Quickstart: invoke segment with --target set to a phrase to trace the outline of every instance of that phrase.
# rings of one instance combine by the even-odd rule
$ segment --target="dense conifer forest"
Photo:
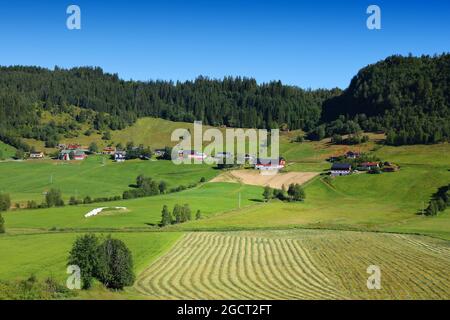
[[[392,56],[382,61],[364,68],[354,77],[346,90],[334,89],[305,90],[297,87],[284,85],[279,81],[261,84],[250,78],[228,77],[221,80],[199,77],[193,81],[180,82],[156,81],[124,81],[114,74],[105,73],[99,68],[83,67],[67,70],[56,67],[52,70],[36,67],[17,66],[0,68],[0,140],[25,150],[27,147],[20,138],[33,138],[45,141],[49,147],[55,145],[60,135],[89,120],[95,130],[117,130],[133,124],[139,117],[151,116],[176,121],[187,121],[202,120],[206,124],[216,126],[295,129],[301,129],[308,133],[311,139],[319,139],[329,136],[344,134],[356,134],[362,130],[387,132],[387,144],[398,144],[433,143],[448,140],[450,136],[450,53],[438,56],[406,57]],[[69,125],[59,126],[53,122],[43,124],[40,120],[42,111],[65,112],[72,106],[81,108]]]

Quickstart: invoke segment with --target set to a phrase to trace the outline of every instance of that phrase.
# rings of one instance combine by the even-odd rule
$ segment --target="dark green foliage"
[[[449,140],[450,136],[450,75],[450,54],[445,54],[438,56],[406,57],[392,56],[382,61],[364,68],[353,78],[349,87],[342,95],[330,99],[323,104],[322,121],[329,122],[339,118],[342,123],[342,117],[355,122],[363,129],[367,131],[377,131],[382,130],[387,132],[387,143],[393,145],[424,143],[434,143]],[[336,122],[328,126],[329,135],[336,133],[342,134],[349,133]]]
[[[82,288],[87,289],[91,287],[93,279],[96,275],[98,269],[99,261],[98,254],[98,250],[99,242],[97,237],[93,234],[87,234],[77,238],[69,254],[68,265],[76,265],[80,268],[81,274]]]
[[[50,137],[56,138],[60,134],[69,134],[69,130],[54,125],[50,126],[39,124],[39,110],[63,111],[71,105],[86,109],[74,118],[74,124],[90,121],[96,130],[104,131],[121,129],[133,123],[138,117],[151,116],[170,120],[191,122],[195,120],[202,120],[205,124],[217,126],[222,125],[234,127],[275,128],[280,127],[284,128],[309,130],[316,125],[320,117],[321,105],[324,100],[340,93],[339,89],[329,90],[303,90],[296,87],[284,85],[279,81],[258,85],[255,79],[230,77],[219,80],[198,77],[195,81],[177,82],[156,81],[144,82],[120,80],[117,75],[104,73],[102,69],[86,67],[67,70],[57,68],[53,71],[44,68],[16,66],[0,68],[0,132],[5,131],[11,136],[33,137],[45,141]],[[94,116],[87,111],[91,110],[98,112]],[[105,133],[104,139],[111,140]]]
[[[116,289],[122,289],[126,286],[132,285],[135,279],[133,268],[133,263],[131,251],[127,247],[123,241],[108,237],[98,248],[98,264],[97,277],[107,288]]]
[[[174,207],[172,214],[174,221],[174,223],[178,223],[177,224],[182,222],[182,206],[181,206],[178,204],[177,203]]]
[[[3,217],[0,212],[0,234],[3,233],[5,233],[5,229],[4,222],[5,222]]]
[[[98,148],[97,144],[94,142],[92,142],[89,146],[89,152],[93,153],[97,153],[99,149]]]
[[[205,177],[201,177],[200,182],[201,183],[202,183],[206,182],[206,178]]]
[[[202,218],[201,213],[201,211],[199,210],[197,210],[195,218],[197,219],[195,220],[200,220]]]
[[[303,201],[305,198],[305,192],[301,185],[299,184],[290,184],[289,187],[288,192],[287,192],[289,196],[292,201]]]
[[[162,194],[164,194],[167,190],[167,183],[163,180],[161,180],[158,187],[159,188],[159,192]]]
[[[272,190],[269,186],[265,186],[263,193],[263,198],[267,201],[271,199],[273,195],[273,191]]]
[[[450,207],[450,184],[442,187],[433,195],[433,199],[429,202],[429,204],[424,213],[424,214],[428,216],[432,216],[437,215],[440,211],[444,211],[449,205]]]
[[[63,202],[61,191],[58,189],[53,189],[53,188],[49,190],[46,195],[45,198],[46,203],[49,208],[51,207],[58,206],[56,207],[64,206],[64,200]]]
[[[10,195],[8,194],[1,194],[0,192],[0,212],[9,210],[10,206],[11,206],[11,202]]]
[[[162,215],[161,224],[162,226],[166,226],[172,224],[172,217],[170,211],[168,209],[167,205],[164,205],[162,211]]]

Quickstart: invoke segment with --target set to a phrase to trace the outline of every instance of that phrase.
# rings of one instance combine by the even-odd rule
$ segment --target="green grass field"
[[[78,297],[84,299],[142,298],[239,299],[346,299],[401,299],[450,299],[450,280],[447,275],[450,243],[450,208],[433,218],[418,215],[438,188],[450,183],[450,144],[391,147],[378,144],[382,136],[373,134],[369,142],[358,146],[333,146],[327,141],[295,143],[290,141],[300,132],[282,133],[280,152],[288,161],[287,171],[322,172],[331,167],[325,158],[351,150],[372,152],[382,159],[400,165],[400,172],[376,175],[358,174],[333,179],[331,185],[319,177],[305,185],[306,201],[299,203],[289,203],[273,200],[268,203],[262,202],[262,187],[228,183],[206,183],[181,192],[138,199],[36,210],[12,210],[4,214],[7,235],[0,235],[0,257],[9,263],[0,264],[0,279],[9,280],[29,277],[33,272],[40,278],[51,275],[62,281],[65,277],[65,261],[73,240],[80,232],[112,233],[127,243],[133,253],[138,280],[134,287],[113,294],[97,284],[93,290],[81,292]],[[166,180],[171,187],[196,183],[203,177],[209,180],[221,172],[210,166],[187,165],[177,166],[168,161],[130,161],[120,164],[94,156],[82,162],[34,161],[0,161],[0,192],[10,193],[13,203],[34,199],[42,202],[44,192],[53,187],[61,189],[66,200],[71,196],[109,197],[122,194],[140,173],[158,180]],[[191,125],[155,119],[141,119],[132,127],[112,133],[114,142],[133,142],[159,147],[169,144],[171,130]],[[202,213],[202,219],[159,229],[162,207],[167,204],[171,210],[176,203],[189,204],[194,215],[198,208]],[[384,292],[368,292],[365,288],[368,264],[380,264],[385,272]],[[85,218],[85,214],[94,208],[115,206],[126,207],[126,211],[104,212],[95,217]],[[100,138],[98,134],[68,141],[85,144]],[[0,143],[10,154],[14,150]],[[438,239],[407,234],[428,235]],[[411,281],[412,273],[419,276]]]
[[[53,234],[4,235],[0,237],[0,255],[4,263],[0,263],[0,279],[6,279],[10,280],[19,279],[23,279],[33,274],[39,278],[43,278],[51,276],[58,280],[63,280],[67,278],[66,267],[68,254],[74,241],[80,234],[72,233],[56,233]],[[174,232],[166,233],[161,232],[155,233],[149,233],[138,232],[134,233],[116,233],[112,234],[113,237],[123,240],[133,253],[134,265],[135,272],[139,273],[145,269],[153,260],[162,254],[167,250],[179,239],[182,234]],[[105,233],[104,236],[109,235]]]
[[[134,184],[137,176],[141,174],[151,177],[157,181],[164,180],[168,183],[169,188],[198,182],[203,177],[208,180],[220,173],[212,167],[207,165],[176,165],[169,161],[150,161],[134,160],[123,163],[116,163],[110,160],[103,160],[103,156],[90,156],[85,161],[75,162],[70,162],[47,160],[12,161],[0,163],[0,175],[2,179],[0,187],[0,192],[9,193],[13,203],[34,200],[41,202],[44,198],[43,194],[51,188],[59,188],[67,201],[72,195],[82,199],[86,196],[94,197],[109,197],[122,195],[123,191],[128,190],[130,184]]]
[[[136,199],[76,206],[69,206],[58,208],[30,210],[11,211],[4,214],[6,226],[9,230],[16,229],[42,229],[47,230],[52,228],[100,229],[148,228],[161,222],[161,210],[164,205],[168,205],[171,211],[175,204],[189,204],[194,217],[197,210],[201,210],[203,218],[222,212],[237,209],[239,204],[239,193],[241,194],[241,207],[253,205],[262,199],[262,188],[255,186],[247,186],[230,183],[210,183],[199,187],[176,193]],[[118,212],[113,214],[103,213],[85,219],[84,215],[93,209],[101,207],[114,207],[116,206],[125,206],[129,212]]]
[[[0,160],[2,160],[12,158],[15,154],[16,150],[15,148],[0,141]]]

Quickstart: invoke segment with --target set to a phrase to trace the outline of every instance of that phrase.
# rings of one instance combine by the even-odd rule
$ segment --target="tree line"
[[[83,123],[89,123],[96,131],[103,131],[107,140],[109,130],[117,130],[133,124],[139,117],[151,116],[169,120],[191,122],[201,119],[206,125],[253,128],[303,129],[313,139],[353,133],[360,130],[386,132],[388,144],[395,145],[423,143],[434,143],[450,140],[450,53],[432,56],[406,57],[395,55],[361,69],[344,91],[337,89],[306,90],[293,86],[284,85],[279,81],[259,84],[252,78],[228,77],[218,80],[201,76],[192,81],[179,82],[165,81],[123,81],[115,74],[104,73],[101,68],[87,67],[63,69],[57,67],[53,70],[26,66],[0,67],[0,140],[26,151],[27,147],[20,138],[33,138],[45,141],[47,146],[52,147],[61,135],[68,136]],[[46,110],[54,114],[64,112],[73,114],[73,119],[63,125],[52,122],[42,123],[40,114]]]

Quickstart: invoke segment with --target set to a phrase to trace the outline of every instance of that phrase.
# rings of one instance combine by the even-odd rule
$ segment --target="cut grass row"
[[[187,235],[170,251],[160,258],[141,274],[134,287],[141,293],[152,299],[446,299],[450,298],[450,278],[447,269],[450,258],[450,249],[447,242],[432,240],[421,237],[341,231],[262,231],[223,233],[192,233]],[[369,265],[380,266],[382,278],[382,290],[369,290],[366,284],[368,275],[366,271]]]

